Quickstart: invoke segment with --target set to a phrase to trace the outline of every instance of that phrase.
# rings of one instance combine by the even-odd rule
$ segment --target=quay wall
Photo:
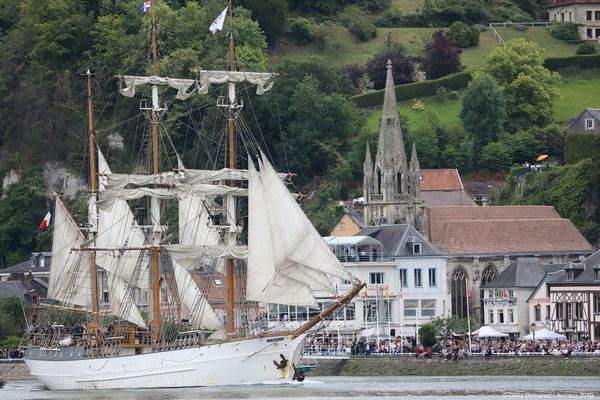
[[[316,361],[317,369],[312,375],[329,376],[463,376],[486,375],[561,376],[600,376],[600,356],[574,356],[567,358],[549,355],[541,356],[493,356],[488,359],[478,356],[468,357],[457,362],[449,361],[443,361],[436,357],[429,360],[419,360],[412,356],[372,356],[366,357],[353,357],[341,360],[328,360],[322,359],[314,360],[308,359],[309,363]]]
[[[33,379],[30,374],[30,372],[23,360],[0,360],[0,376],[4,377],[8,381],[18,381],[29,380]]]

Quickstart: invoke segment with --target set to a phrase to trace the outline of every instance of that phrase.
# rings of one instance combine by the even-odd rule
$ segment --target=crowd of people
[[[25,353],[23,349],[15,348],[17,349],[0,349],[0,359],[20,359],[24,357]]]
[[[320,355],[361,356],[367,356],[372,354],[383,355],[396,355],[405,354],[412,355],[420,359],[429,359],[435,356],[447,360],[457,361],[469,355],[482,355],[488,357],[495,355],[545,355],[568,356],[576,354],[593,355],[600,356],[600,340],[593,341],[589,340],[547,340],[527,341],[518,339],[486,340],[473,340],[470,344],[468,339],[439,340],[435,345],[426,347],[418,343],[415,337],[384,339],[371,338],[349,339],[342,339],[338,342],[337,338],[325,336],[307,343],[305,350],[308,354]]]

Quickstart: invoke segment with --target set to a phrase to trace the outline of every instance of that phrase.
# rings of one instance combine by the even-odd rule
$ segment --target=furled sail
[[[86,239],[64,206],[64,205],[57,195],[55,199],[52,253],[52,265],[50,271],[48,293],[48,298],[67,304],[89,308],[91,304],[91,282],[89,265],[90,261],[89,255],[84,252],[73,251],[74,248],[80,248],[84,243]]]
[[[252,161],[249,162],[249,227],[247,296],[249,300],[265,302],[315,306],[316,301],[312,290],[324,290],[333,292],[332,277],[348,280],[354,279],[344,268],[324,242],[280,179],[263,154],[259,161],[260,173],[256,170]]]
[[[167,86],[178,91],[176,97],[178,100],[185,100],[196,92],[199,94],[207,94],[211,84],[234,83],[239,83],[245,81],[257,86],[256,95],[261,95],[272,88],[273,84],[272,79],[275,74],[269,73],[233,71],[207,71],[199,71],[199,76],[197,80],[185,79],[177,79],[165,77],[149,76],[123,76],[124,86],[120,91],[122,95],[129,97],[133,97],[137,86],[146,85],[150,85]]]
[[[109,297],[112,311],[116,315],[140,326],[146,326],[144,321],[135,305],[131,288],[136,287],[144,291],[148,291],[148,281],[142,277],[148,276],[147,264],[139,262],[142,255],[141,250],[128,250],[116,253],[110,252],[97,252],[96,261],[107,273],[109,286],[111,292]],[[145,242],[145,236],[135,219],[126,201],[117,200],[111,209],[107,210],[100,208],[98,214],[98,231],[95,246],[103,248],[118,247],[142,247]],[[100,182],[100,193],[104,191],[106,177],[110,177],[111,171],[100,149],[98,149],[98,168],[102,178]],[[127,286],[131,290],[126,290]]]

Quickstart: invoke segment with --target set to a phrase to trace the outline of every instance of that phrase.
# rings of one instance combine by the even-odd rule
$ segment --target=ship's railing
[[[204,342],[203,332],[195,329],[194,331],[188,331],[180,332],[174,337],[161,339],[159,342],[153,344],[153,349],[156,351],[160,351],[181,349],[185,348],[196,347],[200,345]]]

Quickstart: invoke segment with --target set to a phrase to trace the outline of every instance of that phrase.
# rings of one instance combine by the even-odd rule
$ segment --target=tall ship
[[[236,92],[236,84],[254,85],[259,96],[271,89],[274,77],[272,73],[236,71],[232,5],[229,1],[229,57],[227,71],[198,71],[194,79],[159,77],[156,38],[155,0],[149,2],[152,21],[152,76],[121,76],[120,94],[132,98],[142,86],[150,96],[140,107],[149,121],[151,170],[145,174],[113,174],[95,139],[90,72],[87,76],[90,185],[87,197],[88,218],[85,226],[79,226],[58,194],[54,197],[52,262],[47,299],[32,319],[25,360],[33,377],[52,390],[156,388],[250,384],[304,379],[299,363],[305,338],[360,292],[365,285],[349,274],[321,238],[285,185],[289,175],[277,173],[260,147],[246,135],[236,138],[238,118],[243,104]],[[227,120],[226,165],[217,170],[187,169],[177,154],[178,166],[168,171],[160,171],[161,140],[158,129],[166,111],[160,95],[180,100],[208,93],[210,85],[226,85],[226,95],[216,100]],[[312,318],[295,330],[269,328],[262,313],[266,306],[273,303],[312,308]],[[334,293],[336,281],[352,282],[352,289],[321,309],[316,308],[315,291]],[[227,312],[223,319],[209,301],[214,283],[222,281]],[[165,202],[176,203],[177,216],[173,219],[165,213]],[[134,206],[146,206],[144,224],[134,212]],[[234,146],[243,141],[243,153]],[[167,221],[178,225],[170,230]]]

